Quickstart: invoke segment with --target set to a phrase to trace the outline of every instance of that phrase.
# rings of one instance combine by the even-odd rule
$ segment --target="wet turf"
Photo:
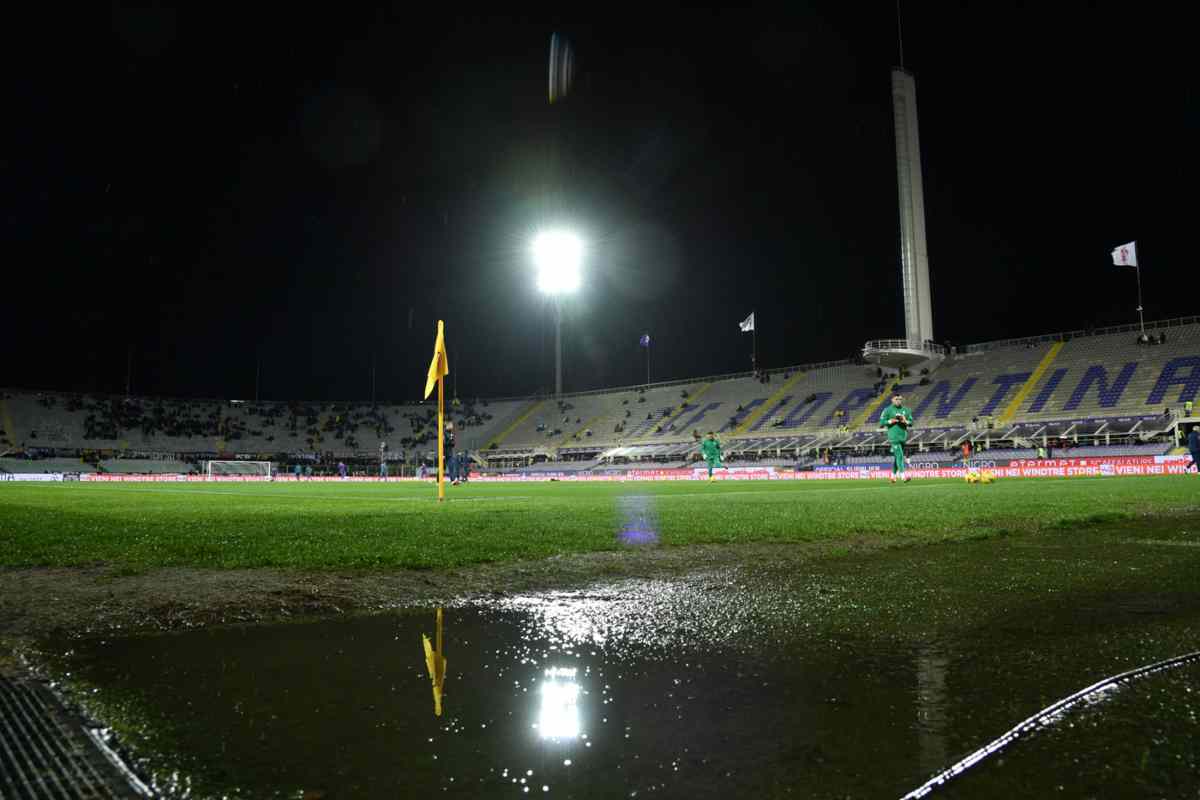
[[[1169,477],[1002,481],[992,486],[969,486],[960,481],[930,481],[894,486],[881,482],[730,482],[726,483],[478,484],[450,489],[450,500],[439,507],[428,484],[0,484],[0,566],[75,566],[101,563],[128,571],[159,567],[340,569],[347,568],[439,568],[616,549],[632,544],[833,542],[855,536],[879,536],[898,544],[977,538],[1004,532],[1043,530],[1107,520],[1200,511],[1200,483],[1194,475]],[[649,507],[655,527],[651,537],[633,541],[614,536],[632,499]]]
[[[1194,516],[1127,523],[1066,525],[989,539],[816,559],[798,565],[749,564],[664,580],[621,580],[575,592],[508,595],[447,609],[446,652],[450,665],[444,718],[435,719],[418,636],[432,631],[433,611],[281,626],[215,629],[181,634],[46,643],[55,670],[94,714],[111,721],[161,787],[190,787],[194,795],[388,797],[435,792],[451,796],[896,797],[1049,703],[1111,673],[1196,649],[1200,631],[1200,526]],[[1200,670],[1193,665],[1132,684],[1072,713],[975,769],[943,795],[965,797],[1195,796],[1200,789],[1200,729],[1196,700]],[[569,702],[545,706],[543,684],[578,684],[574,729]],[[576,670],[574,679],[546,676],[547,668]]]

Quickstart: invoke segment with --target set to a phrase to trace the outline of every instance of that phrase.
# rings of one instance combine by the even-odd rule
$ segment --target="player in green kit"
[[[892,397],[891,404],[885,408],[881,414],[879,421],[880,428],[886,430],[893,457],[893,464],[890,482],[896,483],[898,474],[904,482],[909,481],[909,477],[905,474],[905,465],[904,444],[907,438],[908,429],[913,423],[913,415],[911,410],[903,405],[903,398],[899,393]]]
[[[718,468],[723,467],[721,460],[722,453],[720,443],[715,437],[715,433],[710,431],[701,446],[701,453],[708,466],[708,481],[714,481],[713,471],[714,467]]]

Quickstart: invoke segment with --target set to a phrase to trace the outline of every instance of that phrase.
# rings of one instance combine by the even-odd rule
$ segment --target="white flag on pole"
[[[746,319],[739,323],[740,332],[753,332],[755,329],[755,315],[753,311]]]
[[[1115,248],[1112,252],[1112,257],[1114,265],[1123,266],[1138,266],[1136,251],[1136,242],[1131,242]]]

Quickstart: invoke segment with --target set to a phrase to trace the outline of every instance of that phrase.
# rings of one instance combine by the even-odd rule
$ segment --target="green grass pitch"
[[[999,533],[1080,527],[1148,515],[1166,517],[1200,511],[1200,481],[1194,476],[1002,480],[990,486],[971,486],[962,481],[929,480],[894,486],[882,481],[745,482],[513,483],[447,487],[448,501],[438,504],[432,484],[398,483],[0,484],[0,566],[21,567],[105,565],[126,570],[184,566],[219,569],[267,567],[304,569],[403,568],[432,569],[629,547],[618,534],[629,525],[646,530],[641,539],[657,545],[829,542],[870,535],[901,544],[972,539]]]

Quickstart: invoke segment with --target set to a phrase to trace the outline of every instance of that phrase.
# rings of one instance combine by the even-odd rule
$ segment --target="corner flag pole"
[[[444,482],[444,375],[439,374],[438,379],[438,426],[437,430],[438,442],[438,497],[439,503],[445,499]]]
[[[449,372],[444,337],[444,323],[439,319],[433,357],[427,375],[424,396],[427,400],[436,384],[438,392],[437,441],[438,495],[439,502],[444,499],[444,378]]]

